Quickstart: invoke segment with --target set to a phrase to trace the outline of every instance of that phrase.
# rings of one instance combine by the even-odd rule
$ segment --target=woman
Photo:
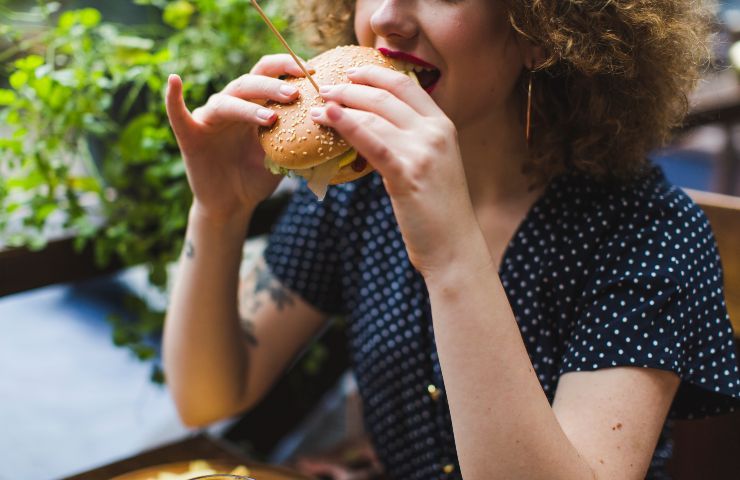
[[[276,120],[261,100],[292,101],[298,94],[276,77],[302,74],[286,55],[268,56],[191,115],[183,105],[180,78],[170,77],[166,106],[183,155],[194,196],[184,256],[165,326],[165,360],[169,382],[183,421],[200,426],[252,407],[332,313],[346,314],[353,366],[364,402],[366,427],[391,478],[535,479],[644,478],[656,453],[649,476],[661,476],[664,443],[658,441],[667,416],[695,416],[731,410],[740,398],[740,384],[731,331],[722,299],[721,270],[711,231],[701,211],[644,159],[648,150],[660,144],[686,111],[686,97],[705,58],[708,15],[701,3],[689,0],[623,1],[359,0],[301,2],[304,23],[326,47],[346,41],[411,55],[437,67],[439,78],[424,89],[394,71],[364,66],[349,74],[353,83],[322,90],[328,106],[311,112],[315,122],[336,128],[378,171],[360,181],[332,189],[320,205],[302,187],[274,232],[251,289],[241,288],[241,320],[236,301],[238,268],[244,233],[255,206],[272,192],[280,179],[265,171],[255,129]]]

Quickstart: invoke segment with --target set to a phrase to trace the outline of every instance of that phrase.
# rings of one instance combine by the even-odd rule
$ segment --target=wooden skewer
[[[269,18],[257,2],[257,0],[250,0],[268,26],[288,51],[299,67],[305,74],[318,93],[320,88],[311,75],[300,60],[284,38],[276,28]]]

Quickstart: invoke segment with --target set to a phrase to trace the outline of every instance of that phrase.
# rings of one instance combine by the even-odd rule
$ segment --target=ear
[[[532,70],[536,68],[545,61],[545,51],[543,47],[534,43],[522,34],[518,33],[516,37],[517,44],[521,55],[523,66],[528,70]]]
[[[529,44],[529,57],[524,57],[525,62],[525,66],[530,70],[535,69],[544,63],[545,59],[545,53],[544,48],[538,45]]]

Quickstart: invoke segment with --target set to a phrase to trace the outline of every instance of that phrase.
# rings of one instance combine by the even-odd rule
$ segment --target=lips
[[[436,67],[430,63],[423,60],[409,53],[399,51],[395,51],[385,48],[377,48],[385,56],[405,63],[404,67],[408,70],[413,70],[418,78],[419,82],[424,90],[431,94],[441,78],[441,71]]]

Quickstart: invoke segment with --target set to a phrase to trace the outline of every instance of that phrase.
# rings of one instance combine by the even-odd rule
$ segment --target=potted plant
[[[167,267],[179,257],[191,198],[181,157],[164,111],[163,91],[168,73],[178,72],[184,80],[186,102],[193,107],[205,103],[208,96],[248,70],[263,54],[282,51],[282,47],[247,0],[131,0],[132,5],[154,10],[162,20],[156,24],[122,25],[105,20],[97,9],[64,10],[59,2],[38,1],[38,6],[23,16],[35,22],[3,27],[1,33],[8,48],[0,55],[0,77],[6,81],[0,93],[0,246],[42,249],[50,237],[64,233],[74,236],[77,249],[92,245],[97,264],[146,265],[150,283],[164,292],[168,283]],[[153,360],[153,378],[162,381],[157,356],[164,311],[133,295],[129,300],[132,318],[113,317],[115,344],[128,346],[140,359]],[[280,30],[288,24],[278,12],[279,0],[264,0],[263,5]]]

